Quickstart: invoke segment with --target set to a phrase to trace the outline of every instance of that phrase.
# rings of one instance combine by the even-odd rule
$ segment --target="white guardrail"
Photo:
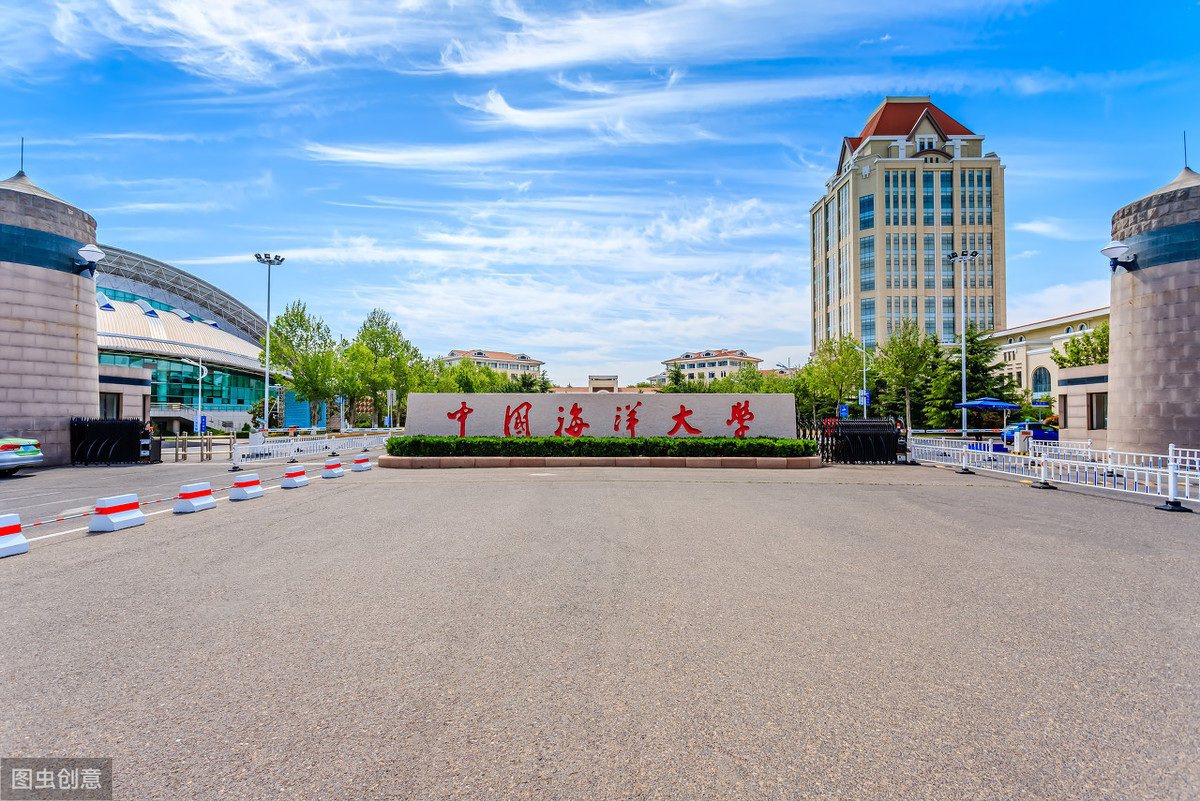
[[[1166,501],[1160,508],[1186,511],[1182,501],[1200,501],[1200,449],[1182,449],[1171,445],[1168,455],[1135,453],[1093,449],[1090,442],[1066,441],[1032,441],[1029,454],[990,450],[993,443],[951,438],[910,437],[907,443],[912,460],[960,467],[959,470],[983,470],[1032,479],[1035,487],[1048,488],[1058,485],[1075,485],[1135,494]]]
[[[240,470],[244,464],[279,459],[289,459],[304,456],[322,455],[348,450],[363,450],[369,448],[383,446],[389,437],[396,436],[396,432],[388,432],[351,436],[331,437],[318,437],[272,438],[261,444],[239,444],[234,447],[232,458],[233,470]]]

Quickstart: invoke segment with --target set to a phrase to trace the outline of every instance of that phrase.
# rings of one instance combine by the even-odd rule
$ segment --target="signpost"
[[[1032,401],[1031,405],[1039,408],[1039,423],[1042,419],[1042,415],[1041,408],[1047,408],[1051,405],[1049,401]]]

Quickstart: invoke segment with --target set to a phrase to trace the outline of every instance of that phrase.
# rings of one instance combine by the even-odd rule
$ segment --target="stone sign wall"
[[[551,437],[556,436],[619,437],[771,437],[795,439],[797,428],[793,394],[616,394],[604,393],[498,394],[414,393],[408,395],[406,435]]]

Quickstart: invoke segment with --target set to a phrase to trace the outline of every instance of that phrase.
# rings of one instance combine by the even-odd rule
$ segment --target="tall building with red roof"
[[[906,319],[916,320],[923,331],[951,341],[972,321],[983,331],[1006,328],[1003,164],[995,153],[984,151],[984,139],[934,105],[929,97],[887,97],[868,119],[860,134],[842,141],[836,173],[826,182],[827,193],[810,208],[811,236],[812,341],[814,348],[822,341],[851,334],[870,347],[884,343],[890,333]],[[953,263],[949,254],[979,253],[974,259]]]

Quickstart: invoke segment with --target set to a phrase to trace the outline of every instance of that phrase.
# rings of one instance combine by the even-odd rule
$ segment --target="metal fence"
[[[900,430],[892,419],[868,419],[826,418],[815,420],[798,418],[798,437],[816,440],[823,461],[851,464],[896,464],[898,453],[902,452],[900,445]]]
[[[271,438],[260,444],[238,444],[234,446],[232,456],[233,470],[240,470],[244,464],[279,459],[292,459],[302,456],[325,455],[335,455],[343,450],[363,450],[384,445],[389,437],[396,435],[390,432],[336,437],[331,436],[280,438]]]
[[[1058,485],[1074,485],[1134,494],[1165,501],[1159,509],[1186,511],[1181,502],[1200,500],[1200,449],[1180,449],[1171,444],[1168,455],[1093,449],[1090,442],[1061,442],[1033,441],[1028,454],[990,450],[991,443],[977,443],[955,438],[910,437],[908,442],[910,454],[914,461],[957,466],[960,472],[983,470],[1031,479],[1035,487],[1052,488]]]

